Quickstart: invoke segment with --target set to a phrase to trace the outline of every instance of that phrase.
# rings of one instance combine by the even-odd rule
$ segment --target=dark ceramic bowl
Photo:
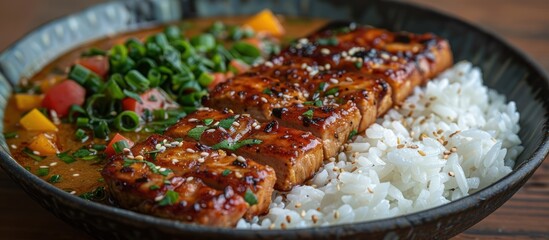
[[[549,82],[547,75],[525,55],[496,36],[477,27],[450,16],[417,6],[398,2],[313,0],[272,1],[216,0],[199,1],[185,0],[170,0],[162,1],[149,0],[145,1],[111,2],[53,21],[31,32],[0,55],[0,119],[4,114],[4,110],[13,85],[22,78],[30,76],[58,55],[82,43],[111,34],[193,17],[250,14],[267,7],[278,13],[295,16],[319,17],[337,20],[349,20],[393,30],[404,30],[414,32],[433,32],[450,40],[456,60],[468,60],[482,68],[487,85],[503,94],[516,103],[521,115],[519,135],[525,147],[512,173],[483,190],[464,198],[439,207],[399,217],[360,223],[302,229],[282,230],[235,230],[192,225],[145,215],[84,200],[60,190],[28,172],[16,163],[9,153],[4,137],[0,135],[0,165],[24,190],[43,206],[65,221],[99,238],[110,239],[180,239],[197,238],[202,239],[217,238],[222,239],[295,238],[309,239],[332,238],[444,238],[454,236],[478,222],[503,204],[523,185],[547,155],[549,148],[548,140]]]

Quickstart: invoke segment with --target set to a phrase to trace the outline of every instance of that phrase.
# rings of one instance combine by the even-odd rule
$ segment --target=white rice
[[[298,228],[355,222],[392,217],[434,207],[468,195],[493,183],[512,171],[515,159],[523,149],[518,135],[519,127],[519,115],[514,102],[506,103],[505,97],[484,86],[480,70],[467,62],[460,62],[421,89],[417,88],[400,109],[392,109],[352,143],[348,144],[346,152],[339,154],[336,161],[325,164],[317,173],[308,185],[298,186],[286,193],[275,193],[268,214],[250,221],[240,220],[237,228]]]

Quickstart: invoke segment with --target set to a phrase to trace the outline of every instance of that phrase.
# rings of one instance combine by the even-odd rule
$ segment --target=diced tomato
[[[236,59],[234,59],[230,61],[229,66],[232,67],[237,70],[237,74],[246,72],[247,71],[250,69],[250,66],[244,62],[240,60]]]
[[[127,142],[129,147],[132,147],[134,144],[135,143],[122,135],[118,133],[116,133],[116,134],[108,144],[104,152],[108,157],[115,155],[116,153],[114,149],[114,144],[117,142],[121,141],[125,141]]]
[[[87,57],[77,60],[77,64],[79,64],[88,69],[92,71],[101,77],[104,78],[106,77],[109,70],[109,65],[108,58],[103,56],[95,56],[91,57]]]
[[[46,108],[55,111],[59,117],[65,117],[69,112],[71,105],[75,104],[80,106],[84,103],[86,94],[86,90],[81,86],[77,83],[71,80],[65,80],[55,85],[48,90],[45,95],[41,105]]]
[[[154,88],[147,91],[140,95],[142,103],[140,103],[134,99],[127,97],[122,100],[122,106],[124,110],[128,110],[136,112],[138,115],[142,116],[146,108],[151,111],[157,109],[165,109],[176,108],[180,106],[172,100],[170,98],[162,89]]]
[[[227,74],[223,73],[212,73],[214,80],[208,86],[208,90],[211,91],[215,88],[215,86],[221,83],[226,81],[226,80],[231,77],[228,77],[229,72],[232,76],[233,74],[233,73],[229,71]]]

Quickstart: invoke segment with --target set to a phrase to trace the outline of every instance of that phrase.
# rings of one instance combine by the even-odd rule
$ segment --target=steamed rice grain
[[[518,135],[519,127],[519,115],[514,102],[506,103],[505,97],[484,86],[480,70],[468,62],[460,62],[423,87],[416,89],[399,110],[392,109],[346,147],[347,151],[339,154],[335,161],[326,163],[306,185],[294,187],[290,192],[274,194],[269,213],[264,216],[256,217],[249,222],[243,219],[239,221],[237,228],[298,228],[357,222],[391,217],[431,208],[466,196],[493,183],[512,171],[515,159],[523,149]]]

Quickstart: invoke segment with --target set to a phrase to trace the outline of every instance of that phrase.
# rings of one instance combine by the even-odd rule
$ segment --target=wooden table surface
[[[495,0],[455,0],[451,1],[429,0],[411,0],[460,17],[499,34],[532,57],[549,73],[549,0],[515,0],[511,1]],[[510,239],[549,238],[549,161],[545,161],[521,190],[501,208],[482,221],[456,237],[458,239]],[[26,195],[1,169],[0,171],[0,239],[92,239],[87,234],[66,224],[41,207]],[[4,49],[11,43],[38,25],[56,17],[62,16],[101,1],[97,0],[47,0],[20,0],[18,1],[0,1],[0,50]]]

